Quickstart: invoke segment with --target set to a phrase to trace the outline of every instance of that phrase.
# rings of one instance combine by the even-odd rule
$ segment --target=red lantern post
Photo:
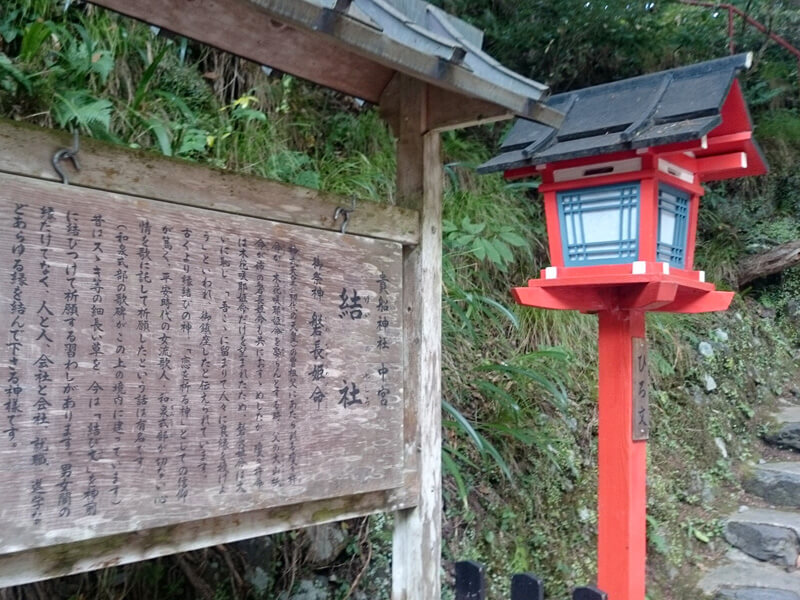
[[[645,312],[695,313],[726,310],[734,293],[717,291],[693,265],[699,201],[704,192],[701,182],[766,173],[766,165],[751,135],[751,122],[735,73],[750,64],[749,54],[732,57],[555,96],[549,104],[566,115],[559,131],[531,122],[519,121],[503,143],[504,153],[479,168],[483,171],[503,170],[508,180],[537,174],[541,177],[552,266],[542,270],[541,277],[511,291],[520,305],[596,313],[599,319],[598,585],[613,600],[644,600],[646,549],[646,444],[650,431]]]

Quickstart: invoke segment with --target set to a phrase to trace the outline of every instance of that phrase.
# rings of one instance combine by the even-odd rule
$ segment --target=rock
[[[698,348],[699,353],[703,356],[707,358],[713,357],[714,353],[713,348],[710,343],[704,341],[699,343]]]
[[[794,321],[800,321],[800,299],[792,299],[787,302],[785,309],[786,311],[786,316],[790,319]]]
[[[578,508],[578,517],[581,522],[585,523],[593,521],[595,516],[595,512],[585,507]]]
[[[258,565],[268,567],[274,564],[276,550],[273,539],[268,536],[263,536],[237,542],[233,544],[238,551],[244,554],[249,564]]]
[[[712,376],[708,374],[704,374],[703,377],[704,385],[707,392],[714,391],[717,387],[716,381]]]
[[[718,341],[723,342],[727,342],[729,338],[728,333],[720,328],[718,328],[712,332],[714,336]]]
[[[254,567],[248,566],[245,576],[245,580],[251,585],[255,596],[260,598],[265,596],[270,586],[271,580],[268,573],[259,566]]]
[[[788,406],[783,408],[773,416],[773,423],[767,429],[763,436],[767,442],[783,448],[791,448],[796,450],[800,450],[800,406]]]
[[[706,505],[710,505],[714,502],[715,498],[715,494],[713,485],[709,481],[704,481],[700,496],[702,501]]]
[[[708,402],[708,398],[703,392],[700,388],[693,386],[691,390],[691,397],[693,402],[698,406],[704,406]]]
[[[772,321],[774,321],[776,314],[776,309],[762,305],[758,305],[759,311],[760,316],[765,319]]]
[[[276,549],[272,538],[265,536],[237,542],[233,546],[245,556],[247,565],[244,575],[245,580],[252,586],[255,598],[265,598],[271,584],[270,569],[274,568]]]
[[[771,589],[755,588],[745,588],[733,589],[727,588],[719,590],[713,600],[800,600],[800,595],[790,591],[775,590]]]
[[[800,508],[800,463],[792,462],[784,462],[782,463],[769,463],[755,466],[745,477],[743,481],[744,487],[747,492],[760,496],[772,505],[793,507]]]
[[[311,565],[317,567],[329,565],[336,559],[347,546],[349,539],[347,535],[342,529],[340,523],[331,523],[310,527],[306,531],[306,535],[310,543],[307,555],[307,559]]]
[[[303,579],[298,583],[296,592],[290,596],[290,600],[328,600],[328,591],[325,586],[319,586],[313,581],[309,579]]]
[[[721,598],[733,598],[737,600],[800,600],[797,595],[800,588],[800,572],[788,573],[782,568],[768,563],[748,562],[738,560],[723,565],[705,574],[698,584],[698,588],[707,595],[729,594]],[[741,595],[747,592],[754,593],[763,591],[768,592],[766,596],[752,596]],[[740,594],[731,596],[735,593]]]
[[[726,445],[723,439],[719,437],[715,437],[714,442],[718,449],[719,449],[720,453],[724,459],[728,459],[728,454]]]
[[[698,497],[704,505],[708,505],[712,504],[715,498],[714,488],[712,484],[696,472],[692,472],[690,480],[687,489],[689,493]]]
[[[744,513],[736,512],[725,521],[724,532],[725,538],[730,544],[756,559],[772,562],[794,568],[800,554],[800,515],[782,511],[763,509],[753,509]]]

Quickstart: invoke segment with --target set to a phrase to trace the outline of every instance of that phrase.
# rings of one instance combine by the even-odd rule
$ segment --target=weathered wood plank
[[[388,510],[398,510],[412,505],[417,498],[398,489],[393,491],[382,491],[342,498],[331,499],[212,518],[204,520],[88,540],[73,544],[63,544],[0,556],[0,587],[11,586],[150,559],[168,555],[300,528],[313,524],[319,524],[364,516]]]
[[[194,0],[190,6],[180,0],[97,0],[93,3],[251,60],[371,102],[377,101],[384,87],[394,74],[392,69],[343,48],[335,48],[320,35],[292,27],[274,20],[273,16],[247,0]]]
[[[440,571],[441,563],[441,230],[442,175],[440,133],[427,131],[428,86],[410,78],[403,78],[398,86],[401,91],[399,123],[397,185],[400,204],[421,210],[422,218],[420,245],[404,251],[404,338],[406,415],[406,470],[420,481],[419,505],[415,508],[396,513],[395,520],[392,600],[437,600],[441,593]]]
[[[0,332],[7,340],[0,349],[0,377],[11,384],[4,391],[0,445],[0,551],[5,554],[264,508],[397,488],[403,484],[402,246],[391,242],[331,233],[0,173],[0,305]]]
[[[428,130],[446,131],[464,128],[506,120],[514,117],[513,112],[499,105],[475,98],[469,97],[439,88],[431,87],[428,98]]]
[[[443,89],[431,86],[429,90],[426,105],[427,116],[426,131],[445,131],[458,129],[510,119],[515,115],[506,108],[496,104]],[[380,108],[382,118],[389,124],[395,135],[399,135],[400,102],[401,96],[399,89],[400,82],[405,76],[399,72],[388,84],[381,99]]]
[[[69,163],[64,164],[71,185],[107,190],[243,215],[334,231],[339,230],[342,221],[334,222],[333,216],[337,206],[350,206],[349,200],[314,190],[283,184],[257,177],[242,175],[176,159],[167,158],[86,138],[80,140],[80,171],[74,171]],[[52,167],[51,159],[57,149],[72,146],[71,136],[65,132],[45,129],[0,119],[0,172],[12,173],[54,181],[60,181]],[[408,208],[364,202],[351,214],[347,232],[414,245],[419,240],[419,213]]]

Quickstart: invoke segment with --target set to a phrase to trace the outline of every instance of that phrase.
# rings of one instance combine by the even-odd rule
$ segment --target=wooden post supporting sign
[[[441,338],[441,223],[442,172],[440,154],[440,134],[427,128],[427,85],[410,77],[398,76],[396,89],[399,96],[397,171],[398,205],[420,211],[421,233],[419,245],[404,248],[404,336],[407,405],[405,421],[406,435],[405,459],[408,472],[417,475],[419,483],[419,503],[415,508],[396,512],[393,548],[393,579],[392,600],[439,599],[441,592],[440,574],[441,552],[441,381],[440,368]]]

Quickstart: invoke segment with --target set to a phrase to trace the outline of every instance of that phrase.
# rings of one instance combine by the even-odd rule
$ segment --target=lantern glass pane
[[[688,233],[688,219],[690,199],[690,194],[663,184],[659,186],[658,205],[658,240],[656,252],[657,261],[667,262],[671,265],[678,268],[684,268]]]
[[[627,263],[638,259],[639,194],[639,182],[629,184],[605,186],[560,192],[557,196],[564,260],[565,266],[572,266]]]

